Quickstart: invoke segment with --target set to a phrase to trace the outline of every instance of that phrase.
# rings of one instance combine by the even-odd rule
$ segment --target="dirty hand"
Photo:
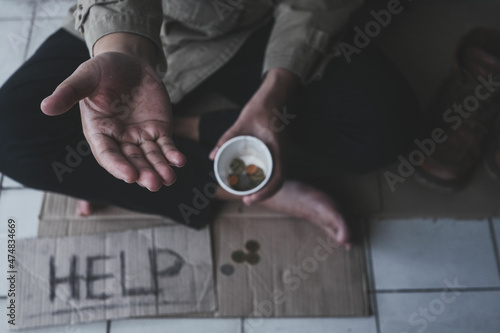
[[[42,101],[41,108],[45,114],[53,116],[65,113],[75,104],[79,103],[84,134],[98,163],[115,177],[129,183],[135,182],[151,191],[158,191],[163,184],[167,186],[175,183],[176,177],[171,165],[182,167],[187,162],[183,154],[177,150],[172,140],[172,123],[171,106],[168,94],[163,83],[153,68],[155,61],[153,43],[137,35],[131,37],[121,33],[104,36],[95,44],[94,51],[95,56],[78,67],[76,71],[58,86],[51,96]]]

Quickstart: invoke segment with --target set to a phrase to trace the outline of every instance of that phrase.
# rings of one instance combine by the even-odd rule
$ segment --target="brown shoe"
[[[432,187],[449,191],[458,190],[467,184],[484,154],[485,146],[492,131],[494,121],[500,112],[500,31],[483,28],[479,28],[466,35],[458,45],[455,55],[453,72],[444,83],[439,91],[435,102],[427,114],[427,128],[425,137],[431,137],[427,134],[438,128],[443,129],[447,139],[442,143],[437,144],[434,152],[425,158],[424,162],[416,169],[415,178],[419,182]]]

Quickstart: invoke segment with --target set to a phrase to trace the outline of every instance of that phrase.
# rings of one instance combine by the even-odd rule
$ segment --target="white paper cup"
[[[265,143],[258,139],[252,136],[238,136],[229,140],[221,146],[216,155],[214,163],[214,171],[218,182],[225,191],[236,195],[245,196],[256,192],[266,185],[272,173],[273,163],[271,154]],[[232,188],[228,182],[228,178],[231,173],[230,165],[231,161],[236,158],[241,159],[246,165],[253,164],[262,169],[265,175],[265,179],[257,186],[247,191],[238,191]]]

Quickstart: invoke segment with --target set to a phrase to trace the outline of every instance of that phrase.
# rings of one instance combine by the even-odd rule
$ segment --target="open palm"
[[[185,157],[175,146],[171,138],[172,130],[171,104],[165,87],[153,68],[133,57],[117,52],[108,52],[97,56],[85,62],[68,78],[57,87],[53,94],[45,99],[41,105],[43,112],[49,115],[58,115],[67,111],[79,101],[84,134],[98,163],[114,176],[129,183],[136,182],[152,191],[158,190],[163,184],[168,186],[175,182],[176,176],[170,165],[181,167],[185,164]]]

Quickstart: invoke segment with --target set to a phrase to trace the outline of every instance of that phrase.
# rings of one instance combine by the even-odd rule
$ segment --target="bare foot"
[[[346,249],[350,249],[351,245],[349,241],[349,232],[346,224],[342,216],[338,211],[334,202],[328,195],[310,186],[300,182],[294,181],[286,181],[280,190],[272,197],[260,203],[262,205],[276,211],[281,212],[294,217],[306,219],[324,230],[331,239]]]
[[[76,211],[76,215],[81,216],[89,216],[91,215],[93,211],[93,207],[91,203],[91,202],[83,200],[78,200],[77,203]]]

